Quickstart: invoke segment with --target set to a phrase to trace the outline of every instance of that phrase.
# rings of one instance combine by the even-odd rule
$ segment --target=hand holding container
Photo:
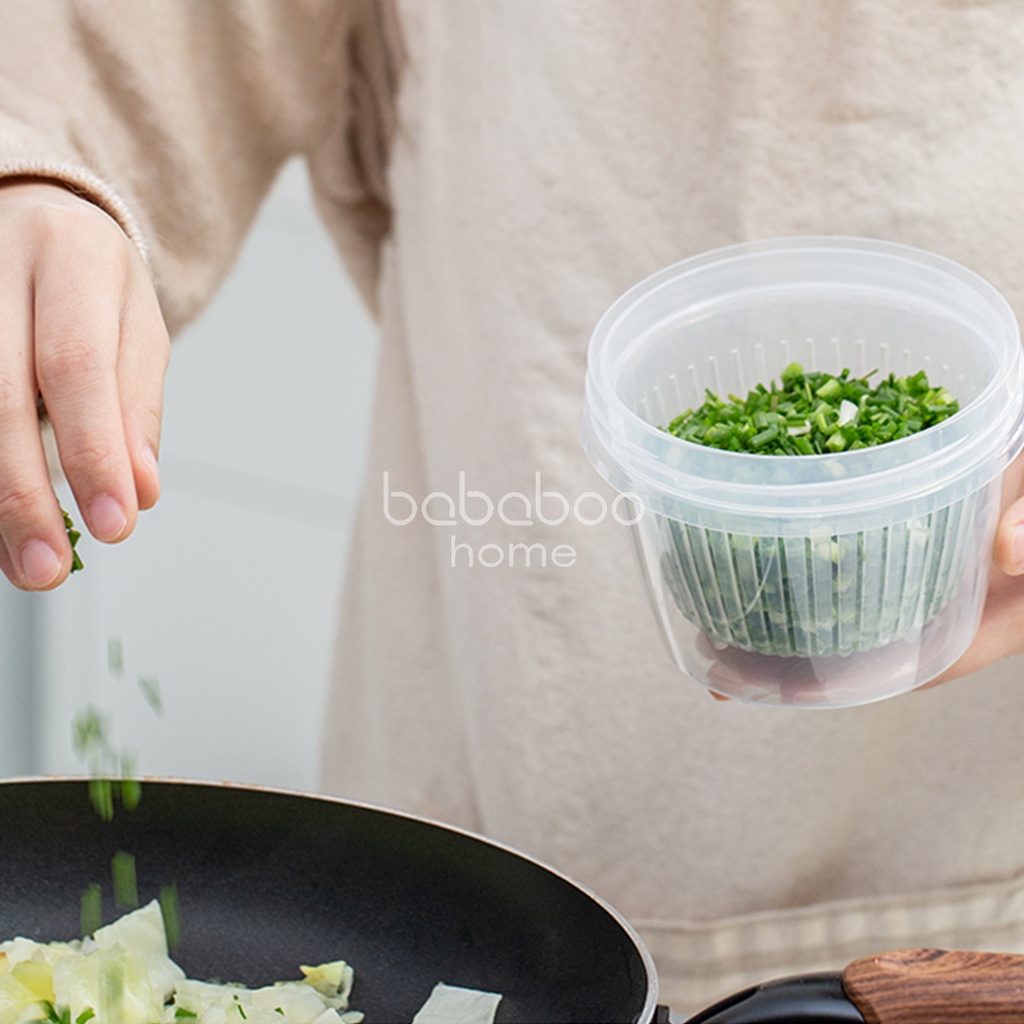
[[[672,657],[680,669],[719,694],[759,704],[830,707],[864,703],[911,689],[939,676],[966,651],[981,619],[1000,504],[1000,475],[1024,444],[1024,372],[1017,323],[1007,303],[991,285],[957,263],[911,247],[865,239],[814,237],[786,239],[725,248],[670,266],[627,291],[600,320],[590,344],[584,416],[584,448],[600,474],[619,491],[638,494],[646,511],[633,528],[642,576]],[[771,383],[793,361],[813,371],[910,375],[924,369],[931,383],[946,387],[961,404],[957,415],[914,436],[860,450],[819,455],[760,455],[717,450],[678,439],[661,429],[683,411],[701,405],[708,389],[723,397]]]

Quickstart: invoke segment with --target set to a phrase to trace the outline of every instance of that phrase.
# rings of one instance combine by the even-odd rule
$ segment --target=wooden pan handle
[[[843,990],[857,1007],[867,1024],[1021,1024],[1024,1020],[1024,956],[976,952],[954,952],[932,949],[913,949],[891,952],[854,961],[843,972]]]

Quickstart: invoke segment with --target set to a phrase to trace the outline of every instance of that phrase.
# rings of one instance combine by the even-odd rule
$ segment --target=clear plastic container
[[[866,239],[812,237],[776,240],[720,249],[669,267],[628,290],[604,315],[591,338],[584,415],[584,447],[595,468],[619,491],[637,495],[645,510],[633,530],[643,578],[672,656],[682,670],[717,693],[749,702],[802,707],[834,707],[864,703],[906,691],[937,677],[963,654],[977,629],[984,601],[1003,470],[1024,444],[1024,367],[1017,322],[1005,300],[985,281],[954,262],[910,247]],[[690,444],[660,429],[680,413],[703,403],[706,388],[726,397],[776,380],[791,361],[813,371],[910,374],[925,369],[932,384],[945,386],[961,403],[957,415],[912,437],[857,451],[808,456],[738,454]]]

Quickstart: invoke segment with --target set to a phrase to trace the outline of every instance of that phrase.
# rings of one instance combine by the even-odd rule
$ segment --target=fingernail
[[[160,474],[158,462],[155,454],[149,446],[145,445],[142,449],[141,456],[142,460],[150,474],[158,490],[160,486]]]
[[[44,541],[37,539],[27,541],[21,550],[21,565],[26,584],[34,588],[44,588],[55,580],[62,568],[61,561],[56,552]]]
[[[127,524],[127,518],[123,509],[119,502],[111,496],[105,495],[100,495],[89,504],[88,523],[90,530],[96,538],[102,541],[111,541],[117,539],[123,532]]]
[[[1013,571],[1019,574],[1024,573],[1024,524],[1018,524],[1014,529],[1011,538],[1011,558]]]

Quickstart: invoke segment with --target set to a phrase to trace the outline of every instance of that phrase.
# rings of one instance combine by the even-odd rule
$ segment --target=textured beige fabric
[[[295,153],[306,155],[316,182],[321,210],[346,253],[352,271],[368,299],[375,294],[376,246],[388,226],[382,175],[385,153],[371,97],[385,95],[383,41],[374,4],[328,0],[273,2],[182,0],[12,0],[4,6],[0,46],[0,171],[6,174],[39,173],[61,178],[91,196],[132,231],[137,217],[161,293],[164,312],[172,332],[198,311],[227,272],[260,203],[284,160]]]
[[[657,958],[667,1002],[685,1011],[749,981],[914,943],[1024,950],[1024,756],[1020,662],[1006,663],[967,682],[858,709],[824,713],[782,712],[716,703],[671,667],[642,594],[626,530],[611,522],[520,525],[467,523],[506,495],[517,512],[540,491],[548,519],[557,499],[604,490],[579,448],[579,421],[588,334],[603,309],[632,282],[672,261],[719,244],[785,234],[831,232],[883,237],[928,247],[976,268],[1024,311],[1024,21],[1015,3],[956,0],[449,0],[404,0],[392,20],[383,4],[166,1],[68,4],[22,0],[0,37],[0,159],[71,180],[143,237],[172,323],[189,318],[222,278],[278,165],[292,151],[309,157],[323,213],[355,275],[380,311],[383,339],[370,464],[346,592],[329,714],[325,788],[477,828],[557,866],[603,895],[642,930]],[[572,545],[572,566],[507,566],[508,544]],[[433,525],[388,491],[426,499]]]

